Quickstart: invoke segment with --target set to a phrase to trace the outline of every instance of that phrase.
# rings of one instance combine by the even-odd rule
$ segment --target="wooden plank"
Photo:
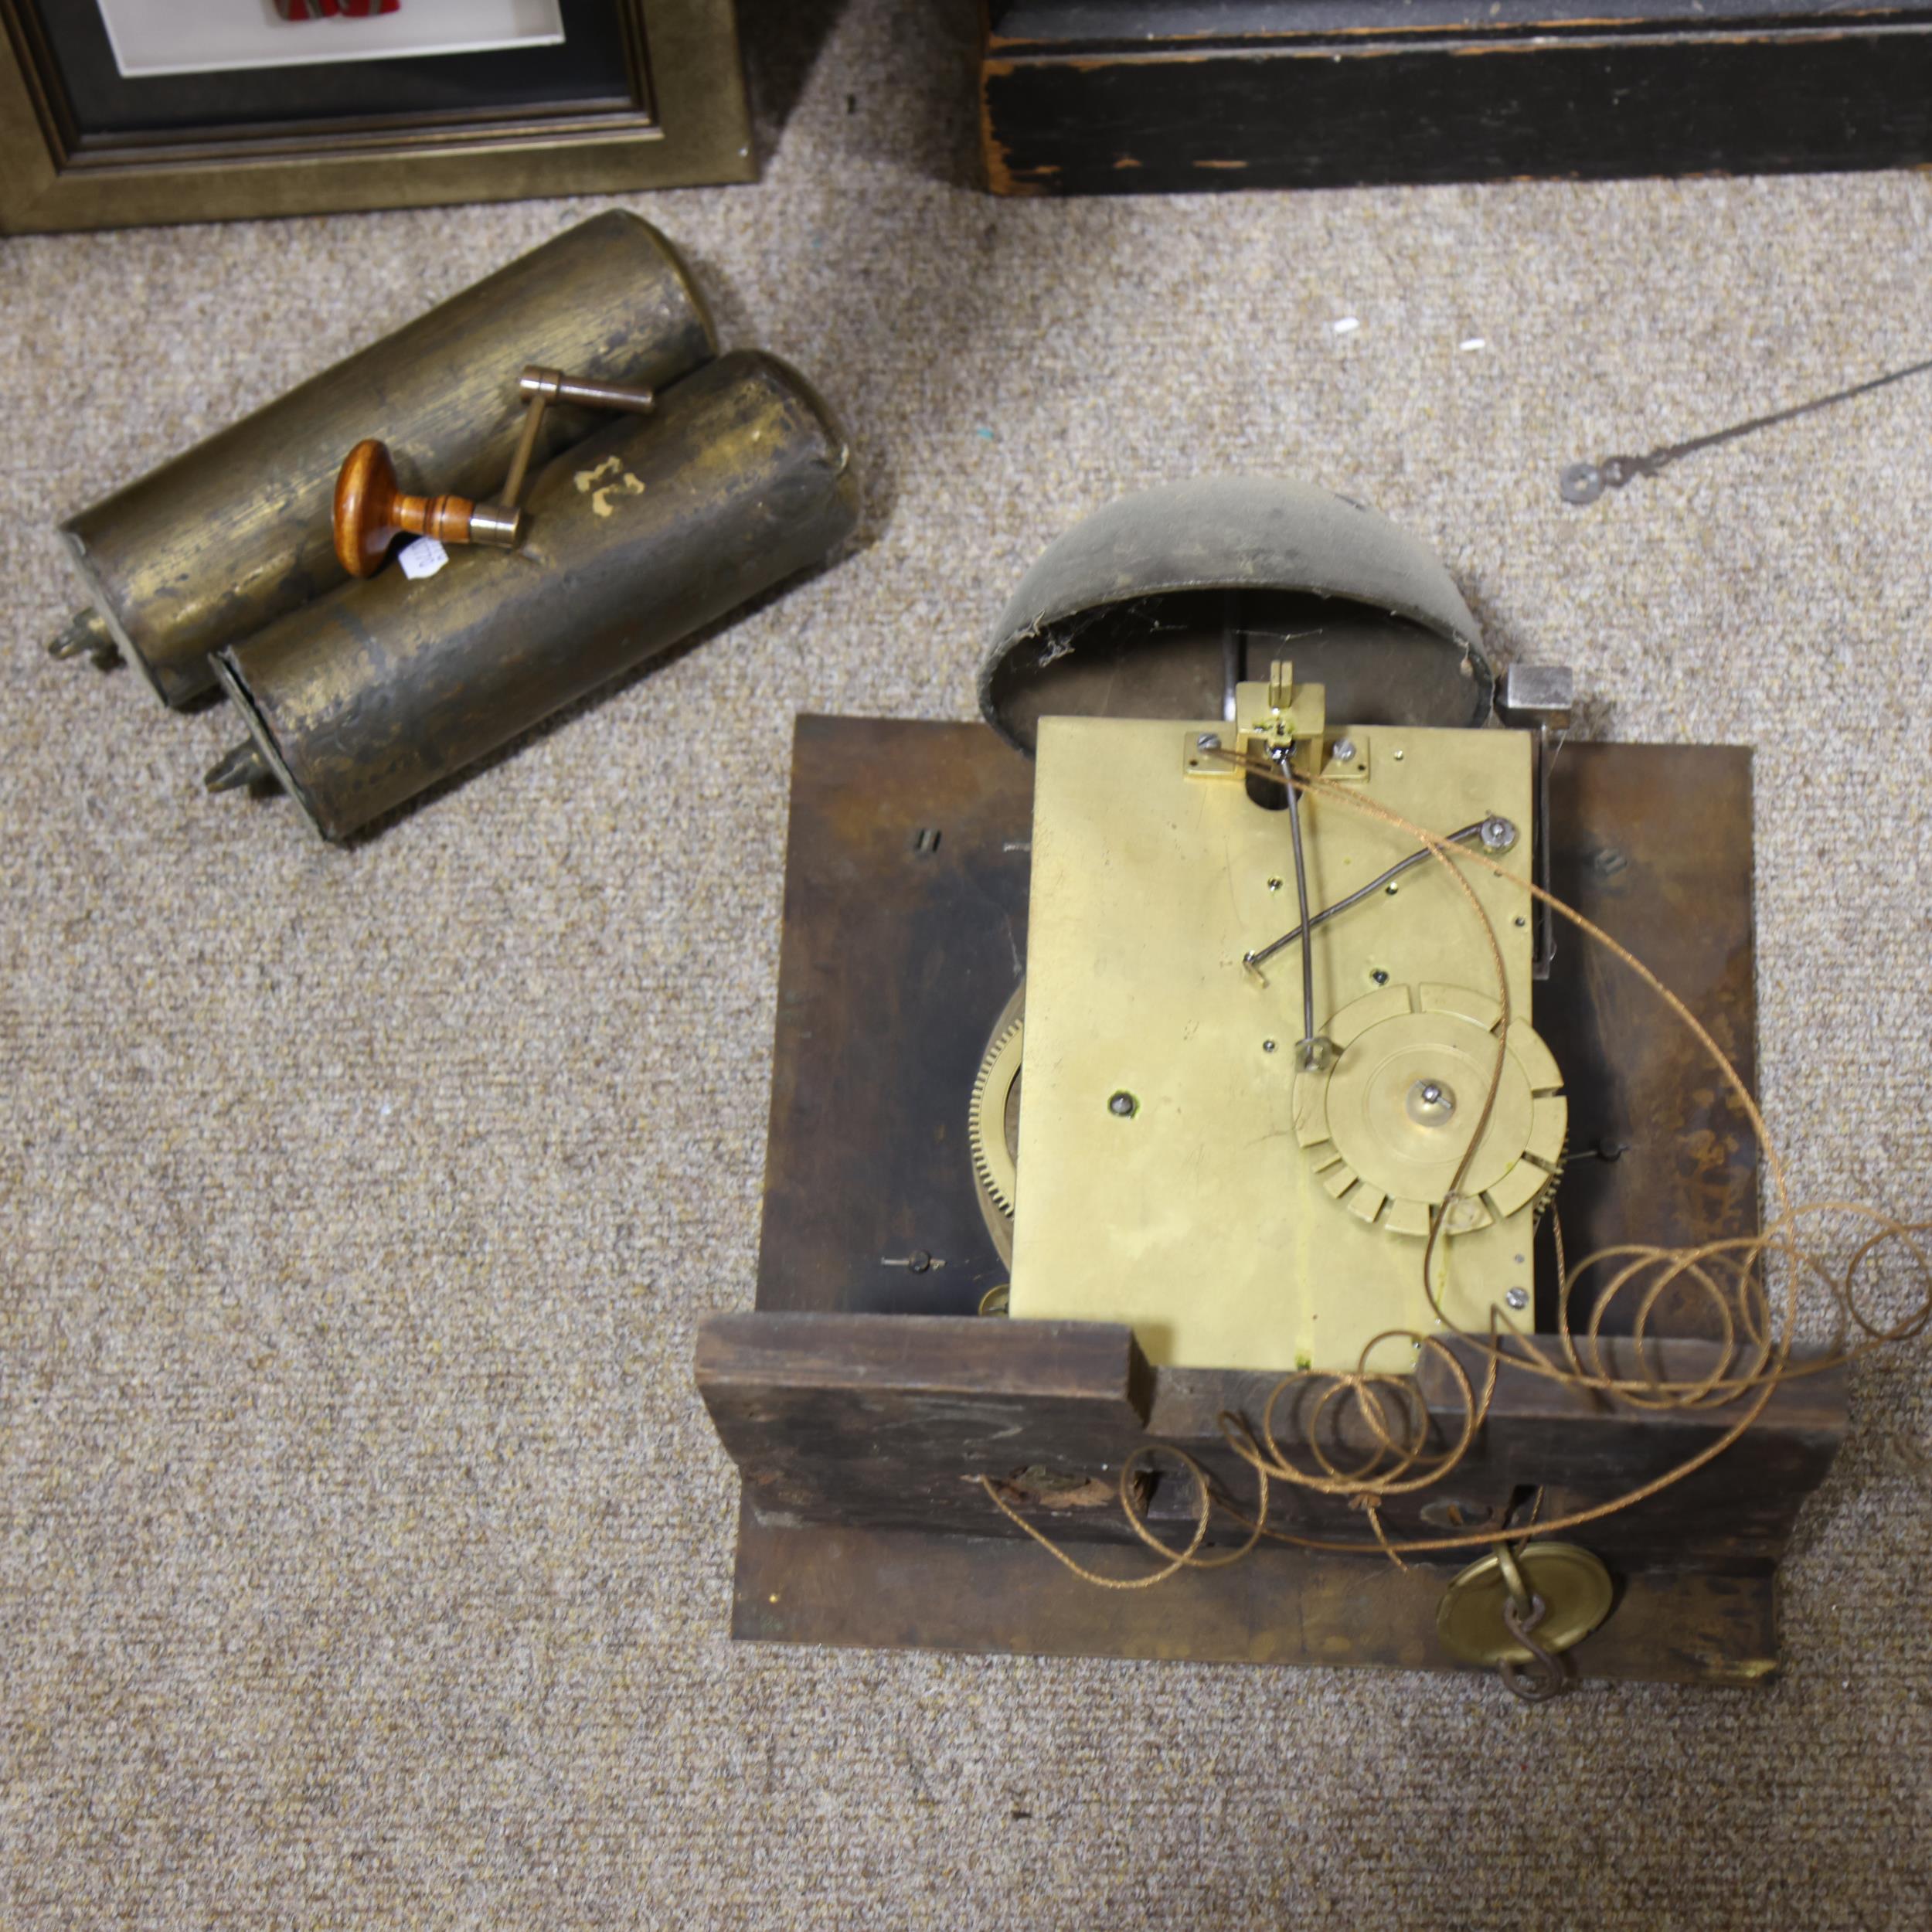
[[[696,1363],[699,1389],[726,1402],[738,1394],[780,1386],[800,1392],[823,1389],[862,1397],[871,1390],[944,1402],[990,1397],[1005,1401],[1100,1405],[1138,1427],[1145,1422],[1149,1371],[1125,1325],[1053,1321],[1022,1323],[972,1318],[932,1318],[913,1321],[862,1315],[781,1313],[713,1315],[701,1321]]]
[[[971,1315],[986,1290],[1007,1280],[977,1206],[966,1141],[969,1094],[992,1026],[1019,977],[1025,955],[1032,792],[1031,764],[982,726],[802,716],[796,722],[770,1118],[757,1297],[759,1308]]]
[[[1563,1070],[1571,1111],[1567,1165],[1557,1202],[1570,1264],[1614,1244],[1638,1242],[1671,1249],[1757,1233],[1760,1154],[1746,1114],[1696,1039],[1629,969],[1559,918],[1553,971],[1536,999],[1536,1022]],[[1551,885],[1556,895],[1634,952],[1684,1001],[1752,1088],[1756,1080],[1751,753],[1745,748],[1568,743],[1551,769]],[[1653,1332],[1716,1333],[1711,1310],[1687,1288],[1659,1309]],[[1607,1273],[1587,1277],[1570,1313],[1573,1328],[1581,1328]],[[1628,1291],[1611,1306],[1607,1328],[1627,1331],[1638,1301]],[[1557,1278],[1546,1228],[1539,1253],[1539,1280]],[[1554,1330],[1554,1305],[1539,1307],[1539,1326]]]
[[[1621,7],[1592,19],[1587,7],[1506,2],[1494,12],[1444,2],[1398,7],[1393,0],[1317,0],[1291,7],[1254,0],[1119,0],[1111,6],[1037,5],[1002,11],[988,38],[980,77],[986,172],[996,193],[1118,193],[1706,172],[1760,172],[1914,165],[1932,158],[1932,26],[1924,9],[1876,9],[1853,16],[1782,0]]]
[[[1480,1467],[1492,1483],[1543,1488],[1542,1519],[1549,1521],[1597,1506],[1668,1477],[1674,1478],[1656,1494],[1574,1532],[1611,1563],[1638,1566],[1774,1561],[1785,1549],[1803,1503],[1830,1469],[1846,1426],[1846,1375],[1842,1368],[1795,1377],[1777,1388],[1743,1438],[1685,1477],[1673,1472],[1729,1434],[1756,1403],[1754,1395],[1709,1406],[1660,1409],[1641,1406],[1524,1371],[1501,1374],[1484,1427]],[[1730,1359],[1719,1345],[1689,1338],[1646,1344],[1641,1362],[1634,1342],[1607,1336],[1594,1359],[1609,1375],[1637,1382],[1648,1371],[1669,1382],[1692,1385]],[[1464,1407],[1461,1384],[1433,1359],[1420,1376],[1431,1407],[1446,1434]],[[1479,1351],[1461,1342],[1452,1344],[1475,1381]],[[1560,1359],[1556,1344],[1546,1338],[1537,1345],[1547,1360]],[[1816,1351],[1801,1350],[1794,1360],[1815,1363]]]
[[[1134,1535],[1117,1501],[1120,1469],[1137,1452],[1165,1444],[1190,1454],[1231,1506],[1216,1517],[1216,1543],[1236,1542],[1259,1492],[1254,1474],[1229,1445],[1219,1417],[1233,1413],[1257,1432],[1274,1377],[1148,1368],[1124,1325],[1073,1322],[771,1313],[709,1318],[700,1328],[698,1386],[758,1509],[772,1519],[952,1529],[977,1535],[1017,1534],[979,1485],[983,1477],[1058,1539],[1128,1542]],[[1456,1499],[1471,1518],[1502,1509],[1526,1490],[1546,1488],[1545,1516],[1595,1508],[1667,1476],[1736,1425],[1744,1405],[1657,1413],[1522,1371],[1504,1372],[1487,1418],[1448,1483],[1392,1499],[1383,1513],[1384,1532],[1397,1541],[1441,1534],[1420,1512],[1429,1504]],[[1783,1550],[1801,1501],[1828,1470],[1843,1429],[1842,1377],[1837,1372],[1782,1386],[1751,1428],[1749,1444],[1590,1527],[1594,1547],[1632,1565],[1770,1563]],[[1270,1522],[1296,1534],[1367,1547],[1374,1533],[1345,1499],[1278,1480],[1271,1493]],[[1432,1355],[1417,1383],[1437,1452],[1458,1440],[1466,1413],[1461,1383]],[[1291,1466],[1314,1473],[1315,1385],[1304,1384],[1277,1406],[1274,1439]],[[1324,1410],[1321,1446],[1335,1467],[1357,1465],[1375,1440],[1345,1403]],[[1156,1524],[1186,1525],[1199,1509],[1196,1486],[1171,1457],[1147,1499]],[[1657,1372],[1680,1381],[1702,1377],[1719,1356],[1716,1345],[1685,1340],[1650,1351]],[[1613,1373],[1634,1372],[1634,1345],[1609,1342],[1604,1356]],[[1455,1344],[1478,1386],[1475,1346]],[[1432,1553],[1437,1562],[1467,1561],[1467,1551]]]
[[[1183,1573],[1149,1590],[1104,1590],[1080,1580],[1030,1543],[844,1527],[787,1527],[759,1521],[748,1508],[741,1521],[733,1613],[733,1636],[756,1641],[1206,1662],[1468,1670],[1437,1642],[1434,1618],[1447,1579],[1440,1570],[1264,1548],[1224,1571]],[[1572,1654],[1580,1676],[1726,1685],[1762,1682],[1777,1670],[1774,1577],[1764,1569],[1736,1573],[1641,1572],[1625,1577],[1609,1620]],[[1082,1550],[1083,1560],[1127,1578],[1156,1566],[1147,1552]]]
[[[1125,1325],[957,1318],[770,1313],[710,1317],[700,1327],[696,1382],[722,1440],[760,1509],[784,1518],[974,1528],[1001,1520],[975,1478],[1010,1480],[1036,1467],[1078,1485],[1095,1481],[1094,1505],[1104,1503],[1106,1472],[1143,1439],[1149,1372]]]
[[[979,1219],[964,1139],[968,1097],[980,1056],[1026,956],[1032,767],[981,726],[806,717],[797,725],[768,1158],[757,1289],[759,1308],[967,1314],[1005,1274]],[[1750,1081],[1756,1076],[1749,752],[1735,748],[1569,743],[1553,771],[1553,873],[1557,890],[1648,961],[1713,1032]],[[1570,1258],[1614,1240],[1672,1246],[1757,1232],[1757,1158],[1741,1115],[1689,1038],[1628,974],[1561,926],[1555,977],[1538,992],[1535,1019],[1564,1068],[1571,1099],[1570,1158],[1558,1199]],[[917,846],[922,829],[940,834],[936,849]]]
[[[1688,26],[1789,29],[1817,22],[1822,10],[1817,0],[993,0],[986,8],[986,44],[1003,55],[1060,52],[1074,46],[1106,52],[1243,49],[1275,43],[1401,35],[1420,39],[1457,36],[1544,38],[1565,34],[1668,34]],[[1855,17],[1862,26],[1909,26],[1932,21],[1932,5],[1861,5]]]

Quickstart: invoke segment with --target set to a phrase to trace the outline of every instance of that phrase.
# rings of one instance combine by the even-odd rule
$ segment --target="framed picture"
[[[399,0],[97,0],[118,70],[124,77],[247,69],[556,45],[565,39],[559,0],[414,0],[406,15]],[[325,32],[291,33],[290,27],[325,20],[338,22]]]
[[[0,0],[0,233],[319,213],[748,180],[757,174],[733,0]]]

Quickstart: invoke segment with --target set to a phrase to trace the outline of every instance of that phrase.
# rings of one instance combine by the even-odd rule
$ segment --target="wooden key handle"
[[[389,451],[380,440],[366,439],[352,449],[338,474],[334,501],[333,528],[335,552],[345,570],[356,577],[368,577],[380,568],[396,536],[402,532],[426,536],[445,543],[482,543],[509,548],[519,541],[523,524],[521,515],[452,495],[426,497],[400,493]]]

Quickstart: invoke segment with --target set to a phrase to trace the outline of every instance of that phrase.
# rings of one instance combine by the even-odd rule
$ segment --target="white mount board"
[[[407,0],[396,13],[355,19],[285,20],[270,0],[97,0],[120,72],[131,78],[466,53],[561,43],[565,36],[557,0]]]

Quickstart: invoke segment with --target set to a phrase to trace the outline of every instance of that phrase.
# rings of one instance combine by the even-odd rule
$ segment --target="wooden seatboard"
[[[1005,1273],[980,1219],[965,1144],[966,1097],[993,1020],[1024,969],[1031,767],[979,726],[801,718],[796,747],[758,1308],[801,1315],[968,1315]],[[1147,1594],[1094,1590],[999,1519],[974,1478],[971,1413],[918,1463],[872,1453],[857,1413],[839,1415],[841,1361],[864,1369],[864,1403],[879,1415],[880,1364],[920,1345],[888,1336],[862,1349],[828,1326],[811,1344],[805,1395],[774,1399],[786,1371],[768,1342],[750,1342],[768,1386],[730,1370],[726,1430],[736,1454],[758,1457],[757,1428],[795,1430],[794,1488],[746,1502],[733,1627],[744,1638],[1125,1656],[1443,1665],[1429,1619],[1455,1553],[1440,1553],[1400,1572],[1383,1559],[1264,1549],[1227,1571],[1185,1576]],[[1556,889],[1650,963],[1754,1079],[1750,754],[1742,750],[1569,744],[1554,767],[1550,832]],[[1757,1155],[1735,1100],[1628,973],[1562,929],[1554,974],[1538,992],[1538,1021],[1573,1081],[1572,1158],[1557,1197],[1572,1254],[1609,1238],[1670,1245],[1756,1232]],[[1588,1673],[1712,1682],[1755,1682],[1773,1668],[1773,1563],[1801,1500],[1828,1466],[1843,1424],[1842,1389],[1825,1379],[1784,1394],[1760,1485],[1747,1496],[1725,1457],[1641,1505],[1579,1533],[1623,1578],[1624,1605],[1578,1658]],[[1546,1519],[1602,1498],[1604,1463],[1649,1473],[1710,1435],[1710,1420],[1628,1418],[1580,1436],[1544,1384],[1502,1389],[1489,1441],[1458,1475],[1472,1508],[1495,1506],[1542,1475]],[[1216,1407],[1254,1405],[1259,1383],[1172,1370],[1140,1386],[1123,1330],[1081,1415],[1109,1446],[1144,1433],[1199,1451],[1236,1497],[1243,1471],[1216,1443]],[[1117,1510],[1050,1510],[1021,1501],[1022,1512],[1103,1563],[1133,1563]],[[1003,1402],[985,1359],[946,1364],[946,1401]],[[1168,1536],[1190,1515],[1188,1488],[1170,1467],[1148,1505]],[[1001,1478],[1053,1454],[1049,1440],[1022,1433]],[[1097,1465],[1115,1462],[1092,1437],[1059,1444]],[[1419,1515],[1392,1509],[1390,1532],[1422,1530]],[[1304,1520],[1325,1535],[1332,1505],[1315,1502]],[[842,1506],[866,1522],[810,1519]]]

